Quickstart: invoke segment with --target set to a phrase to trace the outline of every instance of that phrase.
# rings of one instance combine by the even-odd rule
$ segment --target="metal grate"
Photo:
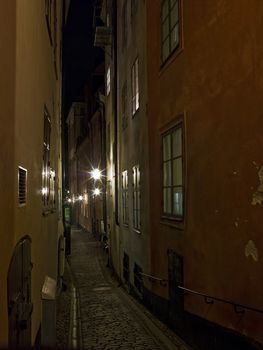
[[[19,205],[21,206],[26,204],[27,186],[27,170],[19,166],[18,171],[18,197]]]
[[[129,282],[129,274],[130,276],[129,267],[129,257],[124,251],[123,262],[123,277],[126,282]]]

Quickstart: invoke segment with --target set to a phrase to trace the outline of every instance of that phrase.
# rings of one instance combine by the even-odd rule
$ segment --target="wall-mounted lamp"
[[[95,169],[94,169],[90,172],[91,176],[94,180],[100,180],[101,176],[101,171],[97,168]]]

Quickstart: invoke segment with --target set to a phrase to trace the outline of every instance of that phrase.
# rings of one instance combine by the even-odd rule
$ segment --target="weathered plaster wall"
[[[0,1],[0,50],[2,54],[0,61],[1,68],[0,91],[1,110],[0,119],[1,123],[0,132],[1,145],[0,150],[0,183],[1,193],[0,210],[1,214],[0,227],[0,238],[1,242],[0,257],[0,313],[1,317],[0,336],[0,347],[6,347],[8,342],[7,294],[7,277],[9,262],[11,257],[14,238],[13,221],[13,213],[14,201],[13,203],[14,189],[13,177],[14,169],[14,112],[15,90],[15,54],[16,32],[16,0]]]
[[[121,44],[123,32],[122,27],[123,23],[122,12],[125,1],[118,1],[118,35],[119,39],[118,54],[118,107],[120,171],[120,176],[123,171],[128,170],[128,189],[129,225],[123,224],[122,178],[120,177],[119,187],[120,201],[120,216],[121,248],[120,252],[122,261],[124,252],[129,255],[130,271],[130,282],[134,285],[134,263],[138,264],[143,270],[147,275],[150,271],[149,208],[149,188],[147,179],[149,178],[148,157],[148,119],[146,107],[147,99],[147,80],[146,57],[146,22],[146,8],[144,2],[138,1],[133,14],[131,12],[131,2],[127,0],[127,38],[124,49]],[[133,224],[133,166],[140,166],[140,182],[141,228],[140,232],[134,229]],[[139,108],[133,116],[132,114],[132,96],[131,85],[132,67],[136,58],[138,58],[139,82]],[[122,89],[125,83],[127,87],[126,112],[126,127],[123,127],[123,106]],[[143,282],[147,286],[147,279]]]
[[[17,21],[16,34],[17,38],[16,53],[16,89],[15,112],[15,173],[19,164],[28,170],[27,187],[27,206],[21,207],[15,206],[15,243],[24,235],[29,235],[32,239],[32,299],[34,306],[32,318],[32,341],[33,343],[41,321],[41,291],[45,276],[48,275],[53,278],[57,279],[57,240],[62,228],[59,224],[57,211],[43,216],[42,189],[42,172],[44,120],[44,106],[45,104],[51,117],[51,167],[55,169],[57,177],[61,180],[61,175],[58,171],[60,146],[60,125],[59,121],[60,115],[60,69],[58,69],[58,80],[56,80],[54,65],[53,48],[50,44],[45,15],[45,2],[21,0],[17,2]],[[61,25],[60,6],[58,1],[57,6],[58,25]],[[13,199],[17,202],[17,181],[15,181],[15,191]],[[58,27],[58,44],[60,36],[60,31]],[[58,65],[61,60],[57,57]],[[58,187],[62,185],[58,183]]]
[[[262,234],[262,154],[263,142],[261,129],[262,115],[263,68],[262,64],[263,44],[261,29],[261,20],[263,13],[263,4],[256,0],[247,5],[246,1],[207,0],[202,2],[202,7],[198,1],[183,1],[183,50],[172,58],[163,68],[160,67],[159,8],[158,2],[148,2],[148,71],[149,99],[148,112],[155,121],[149,123],[150,137],[150,172],[156,175],[151,177],[152,257],[152,273],[167,277],[167,248],[173,249],[184,257],[184,278],[186,287],[218,297],[257,308],[263,309],[261,294],[263,289],[261,252],[263,247]],[[161,157],[160,130],[182,112],[185,116],[186,170],[186,214],[184,226],[179,230],[160,222],[161,204]],[[234,312],[233,307],[218,303],[209,306],[205,304],[202,298],[190,295],[185,297],[185,309],[262,342],[262,332],[263,318],[258,314],[246,311],[242,317]],[[168,297],[168,290],[160,287],[154,291],[164,297]]]

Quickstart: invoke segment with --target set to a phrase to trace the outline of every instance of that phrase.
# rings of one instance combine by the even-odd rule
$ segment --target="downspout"
[[[118,169],[118,125],[117,102],[117,2],[116,0],[112,0],[113,6],[113,46],[114,68],[114,90],[113,88],[114,94],[113,102],[114,124],[114,151],[113,149],[114,154],[115,164],[114,163],[115,169],[115,224],[119,226],[119,213],[118,182],[119,178]]]
[[[107,174],[106,153],[106,130],[105,109],[105,104],[101,101],[98,98],[98,102],[101,106],[100,110],[101,136],[101,143],[102,163],[102,168],[104,173],[103,182],[103,189],[104,187],[103,196],[103,215],[104,227],[104,231],[107,237],[107,212],[106,197],[107,187],[106,189],[107,181]]]

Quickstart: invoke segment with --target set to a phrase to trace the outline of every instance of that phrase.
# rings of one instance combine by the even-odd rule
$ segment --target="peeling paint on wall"
[[[257,262],[258,260],[258,249],[257,249],[255,244],[254,241],[250,240],[249,240],[245,247],[245,256],[247,257],[251,256],[253,259],[253,260]]]
[[[258,173],[260,184],[257,190],[253,195],[252,199],[252,203],[250,204],[254,205],[258,204],[262,204],[263,200],[263,166],[261,166]]]

